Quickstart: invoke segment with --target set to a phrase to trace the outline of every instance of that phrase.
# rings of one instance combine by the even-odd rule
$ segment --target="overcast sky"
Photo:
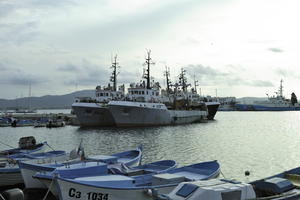
[[[290,97],[291,92],[295,92],[300,98],[300,56],[299,47],[300,43],[299,12],[300,0],[141,0],[0,0],[0,98],[28,97],[29,87],[31,83],[33,96],[66,94],[76,90],[93,89],[98,85],[107,84],[109,80],[111,60],[112,55],[117,54],[120,65],[119,83],[137,82],[141,79],[146,49],[151,49],[153,60],[155,64],[152,68],[151,75],[165,87],[163,72],[166,65],[170,68],[171,76],[173,83],[181,68],[187,69],[189,81],[193,83],[193,75],[198,80],[203,94],[215,96],[217,91],[218,96],[253,96],[264,97],[266,93],[272,95],[278,88],[282,78],[285,96]]]

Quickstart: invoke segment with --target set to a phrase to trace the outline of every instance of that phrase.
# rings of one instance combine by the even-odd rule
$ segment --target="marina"
[[[234,179],[247,182],[257,180],[266,177],[297,167],[299,163],[297,158],[300,154],[298,151],[293,151],[299,146],[300,137],[297,130],[300,128],[297,120],[300,116],[299,112],[219,112],[214,120],[207,123],[200,123],[184,125],[143,128],[81,128],[77,126],[67,126],[57,129],[36,129],[32,127],[20,127],[16,129],[9,127],[2,127],[0,131],[2,142],[6,144],[15,145],[19,138],[25,136],[34,136],[37,141],[47,141],[53,149],[58,150],[62,149],[70,151],[79,144],[82,139],[86,155],[102,154],[107,155],[127,149],[132,149],[141,144],[143,145],[143,154],[142,163],[148,163],[164,159],[170,159],[174,160],[178,163],[178,167],[191,164],[197,162],[202,162],[210,160],[218,160],[222,174],[228,179]],[[250,176],[245,176],[245,171],[249,171]],[[2,149],[7,148],[1,145]]]

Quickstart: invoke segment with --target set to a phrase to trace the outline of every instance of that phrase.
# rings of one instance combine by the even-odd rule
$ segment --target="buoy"
[[[245,176],[250,176],[250,171],[246,170],[248,171],[245,171]]]
[[[5,200],[24,200],[24,194],[22,190],[18,188],[13,188],[15,189],[4,190],[6,191],[2,192],[2,194]]]

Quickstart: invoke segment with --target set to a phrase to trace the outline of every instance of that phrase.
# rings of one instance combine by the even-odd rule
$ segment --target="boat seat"
[[[121,165],[111,166],[110,165],[109,169],[112,174],[118,174],[130,176],[142,175],[146,173],[145,170],[141,169],[134,169],[130,168],[124,164],[119,164]]]
[[[296,188],[300,189],[300,175],[298,174],[286,174],[285,177],[286,178],[291,181]]]

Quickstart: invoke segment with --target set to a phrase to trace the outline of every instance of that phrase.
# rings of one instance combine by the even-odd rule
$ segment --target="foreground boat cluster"
[[[27,191],[33,189],[44,189],[45,193],[44,199],[50,196],[53,198],[64,200],[80,199],[85,200],[133,200],[131,199],[144,200],[150,199],[159,200],[235,200],[258,199],[300,199],[300,168],[293,169],[274,176],[248,183],[241,182],[223,179],[216,179],[220,173],[220,164],[216,161],[211,161],[196,163],[188,166],[178,167],[176,161],[170,160],[163,160],[145,164],[141,164],[142,152],[141,146],[136,149],[108,155],[84,155],[84,150],[81,144],[75,149],[68,153],[64,151],[54,151],[43,152],[49,145],[45,142],[36,144],[33,137],[20,138],[20,147],[0,152],[1,157],[0,172],[0,187],[5,187],[10,186],[14,187],[18,184],[24,184]],[[3,199],[8,200],[22,199],[24,196],[20,189],[18,194],[10,195],[7,191],[2,193]],[[12,191],[16,194],[16,189]]]

